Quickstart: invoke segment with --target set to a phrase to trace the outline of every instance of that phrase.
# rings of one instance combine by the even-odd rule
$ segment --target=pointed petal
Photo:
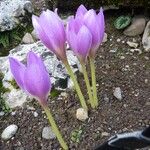
[[[32,18],[32,22],[33,26],[36,31],[36,33],[37,33],[39,38],[43,43],[45,46],[51,50],[53,50],[53,46],[52,48],[49,36],[47,36],[47,35],[40,25],[39,22],[39,18],[38,17],[33,15]]]
[[[94,10],[90,9],[92,10],[90,10],[85,14],[84,19],[84,23],[88,28],[90,31],[92,35],[92,47],[96,47],[97,45],[98,43],[99,45],[99,40],[100,36],[98,31],[99,27],[98,29],[97,18],[97,16]]]
[[[47,72],[45,67],[43,63],[41,63],[41,58],[35,55],[34,53],[30,52],[28,55],[28,59],[32,59],[33,57],[33,60],[30,60],[30,62],[31,64],[27,66],[27,68],[25,72],[24,81],[25,86],[27,91],[32,95],[35,97],[36,97],[41,101],[46,101],[47,99],[48,93],[49,93],[51,89],[51,85],[48,72]],[[36,60],[38,61],[35,61]]]
[[[83,4],[81,4],[78,8],[76,13],[76,17],[79,16],[83,16],[87,11],[87,10]]]
[[[24,83],[24,74],[26,67],[21,63],[17,60],[11,57],[9,57],[9,60],[11,72],[15,80],[21,89],[25,90]]]
[[[105,26],[105,22],[104,17],[103,10],[104,9],[100,8],[100,11],[97,16],[98,17],[97,21],[98,19],[98,25],[99,29],[98,30],[100,33],[100,44],[102,42],[104,34]]]
[[[83,25],[80,30],[77,36],[77,41],[78,47],[77,45],[78,53],[82,59],[82,60],[86,61],[85,60],[89,53],[89,51],[91,47],[92,40],[92,36],[90,32],[86,26],[84,25]]]

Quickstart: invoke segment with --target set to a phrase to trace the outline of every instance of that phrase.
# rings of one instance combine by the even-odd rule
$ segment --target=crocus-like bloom
[[[49,10],[45,10],[47,11],[43,11],[41,15],[38,17],[33,15],[32,18],[32,22],[37,34],[38,34],[39,39],[43,42],[44,45],[54,53],[55,53],[57,57],[63,61],[66,61],[67,58],[66,57],[65,45],[66,39],[64,26],[63,22],[58,15],[56,9],[55,13]]]
[[[97,15],[96,12],[92,9],[89,10],[89,11],[82,5],[80,5],[79,8],[78,8],[74,19],[76,23],[72,23],[72,21],[68,22],[69,26],[75,26],[73,27],[69,27],[71,28],[69,29],[74,28],[75,32],[76,31],[80,29],[77,29],[84,25],[87,29],[88,33],[90,32],[92,36],[92,41],[90,50],[89,55],[90,57],[94,57],[96,52],[96,51],[101,43],[103,39],[104,33],[105,24],[104,21],[104,17],[102,7]],[[70,45],[72,45],[70,41],[70,38],[68,38]],[[83,45],[85,41],[83,38]]]
[[[51,89],[51,84],[48,72],[47,72],[45,67],[43,63],[41,58],[31,51],[30,51],[27,56],[27,66],[26,66],[17,60],[11,57],[9,58],[10,66],[11,71],[14,77],[14,78],[21,89],[22,89],[29,94],[36,98],[40,103],[40,104],[45,105],[47,104],[47,101],[48,95]]]
[[[88,28],[83,24],[82,23],[79,18],[75,18],[71,17],[67,25],[67,29],[66,31],[67,35],[67,39],[70,46],[73,50],[76,55],[80,61],[81,62],[85,62],[90,50],[92,41],[92,36]]]

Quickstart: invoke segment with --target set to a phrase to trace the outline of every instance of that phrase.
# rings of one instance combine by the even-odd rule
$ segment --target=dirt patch
[[[129,40],[133,41],[133,38],[127,38],[120,30],[120,32],[114,29],[113,24],[114,18],[106,15],[106,32],[108,35],[108,41],[101,46],[97,53],[96,62],[97,83],[99,84],[98,88],[99,106],[97,110],[89,110],[89,118],[87,121],[83,122],[78,121],[75,117],[75,110],[80,107],[78,101],[77,95],[75,93],[69,92],[69,97],[60,99],[56,98],[49,101],[49,106],[59,126],[64,137],[69,145],[71,150],[90,150],[98,144],[103,142],[116,133],[138,130],[142,129],[150,124],[150,88],[150,53],[144,52],[141,42],[141,36],[134,37],[134,40],[139,44],[138,48],[142,50],[142,54],[134,53],[130,52],[130,47],[125,43]],[[37,103],[33,100],[33,106],[38,114],[38,117],[34,118],[33,111],[26,108],[18,108],[14,116],[11,115],[0,117],[0,133],[10,124],[15,123],[19,128],[14,138],[8,141],[0,141],[0,150],[21,150],[22,147],[25,150],[55,150],[60,149],[59,143],[55,140],[45,140],[41,138],[42,128],[49,125],[43,111]],[[71,132],[79,129],[83,130],[78,143],[71,141]],[[113,89],[116,87],[120,87],[123,93],[123,100],[120,101],[113,97]],[[78,77],[80,81],[83,90],[85,86],[80,75]],[[121,42],[116,42],[118,38]],[[112,50],[116,52],[111,53]],[[85,90],[84,93],[86,95]]]

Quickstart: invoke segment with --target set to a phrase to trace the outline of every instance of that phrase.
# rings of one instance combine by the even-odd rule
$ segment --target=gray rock
[[[15,135],[18,129],[18,126],[14,124],[9,125],[7,128],[4,129],[1,135],[1,138],[4,140],[8,140]]]
[[[146,21],[144,17],[136,17],[134,18],[133,19],[131,25],[126,29],[125,29],[123,33],[128,36],[134,36],[139,35],[143,33],[145,27]]]
[[[22,39],[22,43],[26,44],[30,44],[34,43],[34,40],[31,34],[30,33],[26,33]]]
[[[1,0],[0,5],[0,30],[1,32],[6,31],[8,31],[14,29],[19,23],[20,25],[21,20],[25,17],[27,17],[28,13],[32,13],[33,10],[31,2],[27,0]]]
[[[51,128],[52,127],[44,127],[42,133],[42,138],[47,139],[55,139],[56,137]]]
[[[149,21],[146,26],[142,39],[142,43],[145,50],[146,51],[150,51],[150,21]]]
[[[9,56],[0,58],[0,73],[2,73],[4,77],[2,81],[3,81],[3,86],[9,89],[11,91],[7,93],[6,93],[2,96],[6,101],[11,108],[18,107],[16,106],[21,106],[30,98],[20,89],[14,89],[16,88],[11,85],[11,82],[13,79],[11,72],[10,73],[8,58],[10,56],[15,58],[19,60],[24,63],[26,62],[27,53],[31,50],[33,51],[42,57],[43,60],[48,72],[49,72],[51,79],[51,81],[54,87],[59,90],[66,90],[66,88],[68,88],[72,89],[73,86],[68,74],[67,73],[65,68],[61,61],[58,60],[56,56],[49,51],[39,40],[37,43],[30,44],[20,45],[12,50],[10,52]],[[74,55],[72,51],[68,50],[67,49],[67,54],[68,60],[72,68],[74,73],[78,71],[78,65],[76,64],[79,64],[78,60]]]
[[[118,100],[122,100],[122,92],[120,87],[116,87],[113,94]]]

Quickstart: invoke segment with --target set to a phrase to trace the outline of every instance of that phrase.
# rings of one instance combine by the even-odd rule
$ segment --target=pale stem
[[[47,106],[43,106],[43,108],[46,114],[48,119],[53,131],[55,134],[61,146],[64,150],[68,150],[69,149],[66,143],[62,137],[62,136],[59,130],[53,117],[51,113],[49,108]]]
[[[81,63],[83,73],[85,82],[86,84],[87,89],[89,97],[89,101],[91,105],[92,108],[95,108],[94,102],[91,90],[91,88],[88,76],[85,64],[83,63]]]
[[[93,58],[89,58],[90,62],[91,73],[92,83],[93,95],[95,107],[99,106],[98,105],[97,91],[96,85],[96,81],[95,68],[94,59]]]
[[[82,93],[79,85],[75,75],[72,70],[68,62],[65,62],[64,64],[68,72],[68,73],[70,76],[73,82],[77,93],[80,100],[81,106],[85,109],[87,110],[88,108],[85,101],[84,97]]]

